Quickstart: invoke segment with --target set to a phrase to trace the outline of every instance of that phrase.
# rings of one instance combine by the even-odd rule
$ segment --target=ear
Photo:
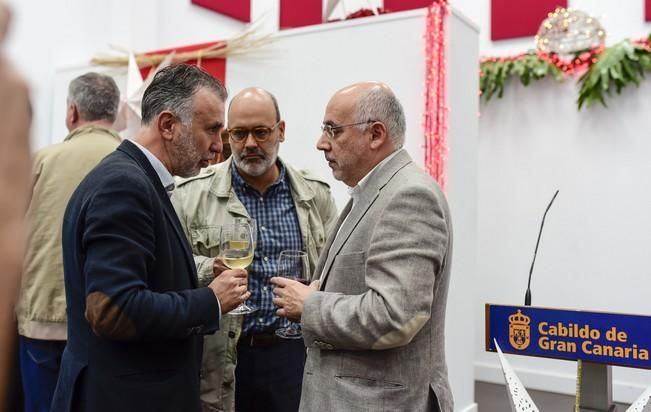
[[[177,117],[172,113],[168,111],[164,111],[159,113],[156,120],[156,123],[159,134],[163,137],[164,140],[170,141],[174,139],[176,130],[180,127],[180,123]]]
[[[376,121],[371,124],[368,129],[370,133],[370,149],[376,150],[384,146],[389,139],[386,127],[382,122]]]
[[[75,104],[73,103],[72,103],[68,105],[66,116],[67,116],[67,120],[66,118],[68,124],[72,125],[76,124],[79,120],[79,112]]]
[[[279,137],[280,142],[284,142],[285,138],[285,129],[286,125],[284,120],[281,120],[277,127],[279,129],[280,133],[280,139]]]

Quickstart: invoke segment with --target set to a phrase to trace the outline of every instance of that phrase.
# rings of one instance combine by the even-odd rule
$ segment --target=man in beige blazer
[[[315,280],[309,287],[283,277],[271,279],[276,286],[274,303],[279,306],[278,314],[301,322],[308,352],[302,390],[301,411],[433,411],[452,412],[453,400],[448,381],[444,347],[444,321],[449,280],[452,243],[452,228],[446,199],[436,182],[415,164],[404,149],[405,123],[402,106],[389,87],[381,83],[366,82],[347,87],[337,92],[328,103],[317,148],[323,151],[335,178],[351,187],[351,197],[325,246],[314,275]]]

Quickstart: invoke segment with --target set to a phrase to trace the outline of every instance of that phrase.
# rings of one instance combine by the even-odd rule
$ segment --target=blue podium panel
[[[525,306],[507,306],[486,304],[486,351],[497,351],[492,339],[496,339],[502,351],[506,353],[570,360],[577,360],[631,367],[651,369],[651,363],[649,359],[651,348],[651,316],[647,316],[553,309]]]

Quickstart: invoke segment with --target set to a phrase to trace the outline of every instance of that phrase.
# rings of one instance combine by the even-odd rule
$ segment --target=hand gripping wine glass
[[[243,269],[249,266],[253,260],[254,252],[254,245],[251,226],[247,223],[241,222],[237,222],[222,226],[220,236],[220,255],[224,265],[232,269]],[[245,315],[257,311],[257,308],[251,307],[243,303],[228,313],[234,315]]]
[[[308,286],[310,282],[309,277],[309,271],[308,256],[306,252],[295,250],[285,250],[280,253],[277,266],[277,276],[296,280]],[[276,335],[286,339],[298,339],[302,338],[302,332],[300,324],[290,321],[288,326],[276,330]]]

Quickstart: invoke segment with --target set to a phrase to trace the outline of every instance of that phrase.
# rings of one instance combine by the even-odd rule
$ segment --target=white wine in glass
[[[243,269],[249,266],[253,260],[253,254],[249,252],[249,241],[231,240],[226,248],[227,249],[223,254],[223,261],[225,265],[231,269]]]
[[[221,259],[225,265],[231,269],[243,269],[247,267],[252,263],[254,254],[254,244],[252,240],[252,231],[251,227],[248,223],[236,222],[229,225],[223,225],[221,229],[220,238],[220,251]],[[255,312],[257,309],[243,303],[228,313],[235,315],[243,315]]]

